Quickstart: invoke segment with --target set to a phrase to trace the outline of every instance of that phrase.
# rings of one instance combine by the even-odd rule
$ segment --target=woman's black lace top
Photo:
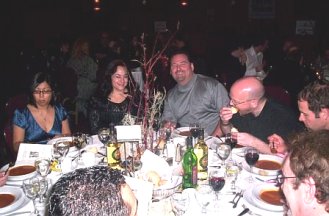
[[[94,97],[92,97],[90,101],[89,108],[89,115],[88,115],[91,131],[92,134],[96,134],[99,129],[103,127],[107,127],[108,128],[110,123],[113,123],[115,125],[120,125],[123,118],[126,113],[130,113],[131,115],[136,116],[137,114],[138,106],[132,103],[132,102],[129,96],[123,102],[119,103],[115,103],[110,101],[106,99],[102,99]]]

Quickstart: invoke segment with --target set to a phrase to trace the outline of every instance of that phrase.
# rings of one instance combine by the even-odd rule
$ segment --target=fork
[[[233,208],[236,208],[238,203],[243,196],[244,192],[244,191],[243,189],[239,195],[238,199],[236,201],[233,206]]]
[[[242,189],[240,192],[236,193],[232,201],[229,201],[229,203],[231,203],[235,204],[235,199],[239,197],[242,192]]]

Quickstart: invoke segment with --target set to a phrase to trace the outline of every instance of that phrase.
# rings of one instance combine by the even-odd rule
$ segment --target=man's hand
[[[222,123],[224,124],[228,124],[233,115],[232,111],[230,107],[223,107],[220,111],[219,115]]]
[[[271,149],[275,149],[277,152],[278,153],[286,153],[287,151],[287,147],[285,143],[285,142],[282,137],[276,134],[274,134],[270,136],[269,135],[268,140],[270,144],[269,144]]]

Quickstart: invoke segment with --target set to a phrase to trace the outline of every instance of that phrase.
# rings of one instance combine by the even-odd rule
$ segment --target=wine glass
[[[191,134],[194,139],[194,141],[193,146],[196,142],[197,137],[198,139],[199,134],[199,130],[200,126],[199,123],[195,122],[189,124],[189,129]]]
[[[225,173],[224,169],[214,169],[210,171],[209,172],[209,184],[215,192],[216,198],[215,202],[219,201],[219,194],[220,190],[224,187],[225,183]]]
[[[207,207],[210,203],[212,199],[212,189],[210,185],[206,184],[202,184],[197,187],[195,195],[197,201],[198,201],[202,208],[202,213],[205,214],[207,213]]]
[[[38,193],[39,198],[39,202],[42,203],[44,202],[45,195],[48,189],[48,183],[47,179],[42,179],[44,178],[40,179],[39,180],[40,189]]]
[[[69,143],[64,141],[59,141],[55,143],[53,147],[54,147],[54,150],[55,154],[58,158],[60,169],[62,169],[62,163],[68,152],[70,147]]]
[[[186,211],[188,207],[189,201],[189,199],[188,194],[177,192],[170,197],[170,198],[173,211],[175,214],[175,216],[183,216]]]
[[[39,159],[35,160],[35,165],[36,169],[40,176],[44,179],[46,179],[46,178],[50,171],[50,166],[51,162],[49,158],[37,158]]]
[[[28,179],[25,179],[22,184],[23,190],[26,196],[33,201],[34,211],[30,213],[32,214],[30,215],[35,215],[39,216],[40,215],[39,212],[36,207],[36,199],[39,193],[40,189],[40,183],[38,178],[32,178]]]
[[[226,166],[225,165],[225,161],[229,156],[231,152],[231,146],[229,144],[225,143],[221,143],[217,145],[216,149],[216,153],[221,160],[222,162],[222,167]]]
[[[251,173],[252,173],[252,169],[253,167],[257,162],[259,158],[259,151],[257,149],[253,148],[247,148],[245,151],[245,159],[247,163],[250,167],[250,173],[249,181],[250,183],[253,182],[252,174]]]
[[[105,146],[110,138],[110,129],[108,128],[102,128],[100,129],[99,129],[98,133],[98,137],[101,142],[102,142]]]

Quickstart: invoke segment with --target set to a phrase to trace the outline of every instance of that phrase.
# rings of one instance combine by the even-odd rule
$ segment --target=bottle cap
[[[186,139],[186,144],[187,148],[193,148],[193,140],[192,136],[188,136]]]

